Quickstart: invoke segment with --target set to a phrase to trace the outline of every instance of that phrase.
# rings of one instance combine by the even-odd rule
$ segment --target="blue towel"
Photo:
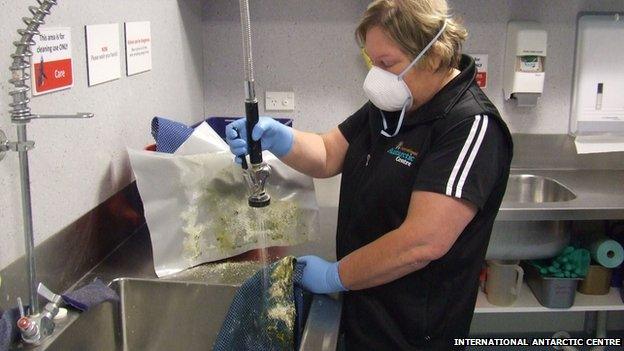
[[[84,312],[90,308],[106,301],[119,301],[119,297],[116,292],[96,277],[94,281],[74,291],[62,294],[63,299],[66,304]]]
[[[194,129],[179,122],[160,117],[153,117],[151,125],[151,132],[156,142],[156,152],[173,153],[192,135]]]
[[[20,316],[17,308],[13,308],[15,309],[8,310],[1,313],[0,320],[0,351],[8,351],[10,346],[13,341],[17,339],[17,330],[16,323]]]
[[[294,257],[286,257],[264,269],[270,278],[268,290],[264,290],[262,270],[247,280],[238,290],[233,300],[213,347],[213,351],[248,350],[261,351],[284,350],[293,350],[298,348],[303,330],[305,313],[304,292],[300,285],[305,264],[297,263]],[[285,292],[286,294],[275,294],[275,290]],[[295,315],[288,314],[294,310]],[[283,318],[288,315],[294,318]],[[274,318],[275,314],[282,318]]]

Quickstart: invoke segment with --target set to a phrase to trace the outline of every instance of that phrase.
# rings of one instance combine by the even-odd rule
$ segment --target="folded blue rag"
[[[16,323],[20,316],[17,308],[13,308],[15,309],[8,310],[1,313],[0,320],[0,351],[8,351],[11,344],[17,337],[17,330]]]
[[[93,282],[88,284],[81,288],[74,291],[62,294],[63,299],[66,304],[75,308],[81,311],[85,311],[90,308],[106,301],[119,301],[119,297],[116,292],[96,277]]]
[[[156,142],[156,152],[173,153],[192,135],[194,129],[182,123],[161,117],[153,117],[151,125],[151,133]]]
[[[262,351],[285,350],[293,350],[298,348],[303,330],[305,313],[304,292],[300,285],[305,264],[296,262],[295,258],[288,256],[264,269],[269,277],[269,289],[265,290],[263,286],[263,270],[258,272],[244,283],[236,293],[213,347],[213,351],[247,350]]]

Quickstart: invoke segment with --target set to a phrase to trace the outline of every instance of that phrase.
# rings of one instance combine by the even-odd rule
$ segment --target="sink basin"
[[[567,223],[560,221],[495,221],[493,226],[489,243],[485,259],[516,260],[541,259],[554,257],[564,249],[570,242],[571,236]]]
[[[568,188],[556,180],[551,178],[527,174],[514,174],[509,177],[505,195],[503,199],[504,202],[531,203],[561,202],[575,199],[576,195]]]
[[[65,328],[54,340],[50,340],[40,348],[47,350],[121,350],[125,351],[142,350],[210,350],[238,287],[211,284],[179,282],[151,279],[137,279],[121,278],[112,282],[111,287],[117,291],[121,299],[119,303],[107,302],[93,308],[76,318],[76,313],[66,322],[67,326],[59,325],[59,329]],[[338,337],[341,305],[340,301],[326,296],[314,296],[307,317],[300,350],[335,350]]]
[[[515,259],[520,260],[550,258],[557,255],[570,241],[570,233],[564,222],[547,220],[539,221],[508,221],[496,220],[493,226],[487,252],[486,259]],[[572,200],[577,197],[569,188],[552,178],[528,174],[512,174],[509,178],[503,202],[508,203],[531,203],[535,204],[563,202]]]

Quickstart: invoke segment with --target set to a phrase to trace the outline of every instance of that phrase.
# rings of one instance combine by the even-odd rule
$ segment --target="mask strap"
[[[410,64],[402,73],[398,75],[399,80],[402,80],[403,76],[413,67],[430,48],[434,43],[438,40],[445,30],[447,23],[446,19],[445,19],[442,27],[438,33],[436,35],[425,47]]]
[[[384,131],[388,128],[387,121],[385,117],[384,111],[380,110],[382,118],[383,128]],[[383,134],[383,131],[382,132]]]
[[[382,118],[383,126],[384,131],[383,129],[380,134],[385,137],[390,138],[395,137],[399,132],[402,126],[403,121],[406,110],[408,105],[408,101],[412,99],[410,97],[404,104],[399,118],[397,126],[393,134],[390,134],[384,130],[388,128],[387,123],[384,112],[380,110]]]

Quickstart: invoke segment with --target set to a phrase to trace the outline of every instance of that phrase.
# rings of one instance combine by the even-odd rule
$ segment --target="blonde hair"
[[[361,47],[365,44],[367,32],[373,27],[378,26],[408,54],[413,60],[435,36],[442,27],[445,18],[447,22],[445,31],[422,58],[418,65],[431,69],[458,68],[461,57],[461,47],[468,34],[466,29],[449,15],[449,8],[446,0],[376,0],[368,6],[356,30],[356,39]],[[436,68],[434,58],[440,58],[440,65]]]

